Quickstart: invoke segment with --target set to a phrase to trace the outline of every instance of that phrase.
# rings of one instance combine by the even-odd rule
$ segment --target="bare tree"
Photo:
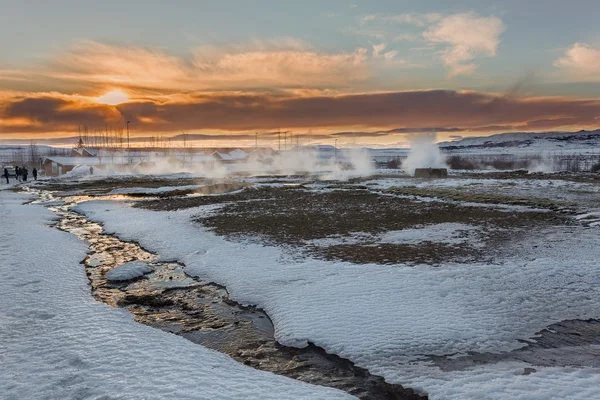
[[[25,150],[23,147],[19,147],[18,150],[13,151],[12,159],[14,160],[15,164],[19,166],[23,166],[25,162]]]
[[[123,128],[120,128],[115,132],[118,146],[122,148],[124,144],[124,135]]]

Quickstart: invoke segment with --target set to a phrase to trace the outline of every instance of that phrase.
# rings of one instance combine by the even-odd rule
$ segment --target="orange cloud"
[[[352,82],[369,78],[367,49],[360,49],[347,53],[332,53],[320,52],[299,41],[284,40],[265,42],[253,42],[244,46],[203,46],[193,49],[187,57],[171,55],[161,49],[129,46],[115,46],[90,41],[80,43],[52,60],[44,67],[25,71],[18,75],[10,71],[5,72],[6,79],[21,79],[29,74],[37,79],[41,76],[59,82],[77,83],[84,87],[117,87],[159,92],[225,90],[308,88],[328,88],[345,86]]]
[[[194,131],[234,131],[265,130],[281,128],[316,128],[332,130],[350,126],[374,130],[394,128],[417,130],[434,126],[447,131],[549,130],[564,127],[598,127],[600,112],[600,101],[569,98],[518,98],[514,96],[500,96],[476,92],[462,92],[441,90],[323,96],[299,96],[263,94],[216,93],[197,95],[178,95],[167,101],[147,100],[130,102],[115,106],[97,104],[74,97],[45,95],[40,97],[6,99],[0,107],[0,120],[7,121],[0,128],[3,133],[75,132],[78,126],[84,124],[91,128],[102,128],[107,124],[122,126],[124,121],[130,120],[132,129],[135,133]]]

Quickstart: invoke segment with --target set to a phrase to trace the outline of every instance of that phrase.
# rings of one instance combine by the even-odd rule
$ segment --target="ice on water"
[[[106,278],[111,281],[124,281],[134,279],[142,276],[152,271],[153,269],[147,263],[134,261],[132,262],[128,262],[114,268],[106,273]]]

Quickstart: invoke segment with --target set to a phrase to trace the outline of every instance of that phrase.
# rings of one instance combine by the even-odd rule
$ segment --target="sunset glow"
[[[600,4],[600,0],[121,0],[0,0],[0,399],[65,398],[327,400],[600,400]]]
[[[557,3],[555,9],[533,2],[527,9],[507,1],[496,7],[476,2],[456,2],[451,8],[443,1],[397,3],[383,0],[358,4],[309,2],[272,2],[268,20],[259,7],[236,7],[217,3],[180,10],[164,2],[150,3],[132,1],[122,5],[127,21],[107,31],[104,18],[95,19],[76,8],[68,18],[49,5],[25,12],[17,7],[8,7],[7,24],[0,24],[0,37],[29,37],[17,46],[9,40],[0,43],[0,139],[39,139],[72,136],[83,124],[93,130],[120,125],[129,119],[131,137],[158,134],[174,137],[183,130],[229,144],[264,138],[264,145],[277,145],[271,133],[277,129],[293,131],[308,143],[332,143],[337,138],[339,145],[403,146],[413,133],[436,132],[438,140],[521,131],[534,132],[592,130],[600,127],[600,47],[593,17],[600,12],[600,3],[587,2],[585,11]],[[87,30],[71,28],[72,19],[86,21]],[[29,23],[39,27],[34,36],[22,31]],[[114,12],[109,5],[98,6],[98,15]],[[58,36],[53,26],[65,26],[66,31]],[[311,23],[297,25],[298,16]],[[153,26],[163,26],[159,33]]]
[[[107,93],[97,98],[96,97],[96,102],[101,104],[112,105],[116,105],[124,103],[130,100],[127,95],[120,91],[111,91]]]

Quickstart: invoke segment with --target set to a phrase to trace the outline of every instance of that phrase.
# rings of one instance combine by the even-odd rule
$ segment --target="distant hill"
[[[564,132],[546,132],[538,133],[524,132],[504,133],[481,137],[469,137],[456,141],[439,143],[439,147],[444,151],[449,152],[478,152],[501,153],[524,152],[578,152],[585,153],[600,152],[600,129],[595,131]]]

